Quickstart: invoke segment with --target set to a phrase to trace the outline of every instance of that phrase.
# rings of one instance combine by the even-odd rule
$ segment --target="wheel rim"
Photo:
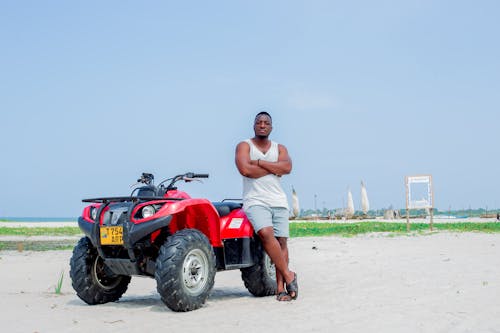
[[[199,249],[193,249],[187,254],[183,263],[182,276],[185,288],[190,294],[194,295],[198,294],[203,291],[208,281],[208,259],[205,253]]]
[[[274,264],[270,258],[267,254],[265,254],[264,263],[267,273],[271,279],[276,280],[276,269]]]
[[[103,289],[109,290],[115,288],[120,283],[121,279],[120,277],[111,277],[107,275],[105,271],[106,267],[105,267],[103,259],[101,257],[97,256],[92,267],[92,276],[95,282]]]

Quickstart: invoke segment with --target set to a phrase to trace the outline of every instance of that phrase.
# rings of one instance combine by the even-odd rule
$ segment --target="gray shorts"
[[[288,209],[281,207],[268,207],[259,205],[255,205],[247,208],[245,212],[256,233],[263,228],[266,227],[272,226],[276,237],[289,237],[289,216]]]

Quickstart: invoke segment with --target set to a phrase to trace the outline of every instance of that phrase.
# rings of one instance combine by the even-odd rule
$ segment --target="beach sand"
[[[381,234],[370,234],[350,238],[334,237],[311,237],[290,239],[291,268],[298,272],[299,300],[291,302],[277,302],[273,297],[257,298],[248,293],[243,284],[239,271],[217,272],[214,290],[202,309],[186,313],[173,313],[161,302],[153,279],[134,276],[126,294],[117,302],[93,306],[87,305],[76,296],[69,279],[69,262],[72,251],[26,252],[6,251],[0,252],[0,315],[3,332],[147,332],[160,331],[183,332],[350,332],[500,332],[500,264],[500,236],[496,234],[440,232],[426,235],[389,237]],[[63,270],[64,278],[61,295],[55,294],[54,288]]]

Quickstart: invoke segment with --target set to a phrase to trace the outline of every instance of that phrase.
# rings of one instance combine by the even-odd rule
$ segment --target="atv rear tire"
[[[242,276],[245,286],[251,294],[258,297],[274,295],[276,294],[277,287],[275,267],[270,258],[263,249],[260,243],[256,250],[258,261],[255,265],[250,267],[241,269]]]
[[[216,272],[215,257],[213,250],[206,236],[198,230],[192,229],[184,229],[167,238],[166,242],[162,245],[156,262],[155,278],[157,282],[157,289],[163,302],[173,311],[190,311],[200,308],[205,302],[214,284],[215,272]]]
[[[123,275],[112,275],[107,272],[103,259],[98,255],[97,251],[87,237],[82,237],[74,249],[70,262],[70,276],[72,281],[72,285],[77,294],[77,296],[90,305],[101,304],[116,301],[125,293],[132,277]]]

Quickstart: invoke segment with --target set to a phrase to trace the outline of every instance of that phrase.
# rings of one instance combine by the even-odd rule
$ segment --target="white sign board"
[[[420,175],[416,176],[406,176],[407,200],[407,209],[420,209],[433,208],[433,198],[432,179],[432,175]]]

